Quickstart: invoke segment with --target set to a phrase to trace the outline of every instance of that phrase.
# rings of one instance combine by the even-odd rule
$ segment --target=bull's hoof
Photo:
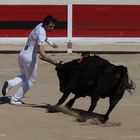
[[[78,120],[76,121],[81,122],[86,122],[88,120],[84,117],[80,117],[76,119]]]
[[[69,109],[72,109],[70,108],[72,107],[67,104],[64,106]]]
[[[103,115],[100,117],[100,122],[104,124],[106,123],[109,118]]]
[[[48,113],[54,113],[58,112],[57,108],[55,107],[51,107],[48,109]]]

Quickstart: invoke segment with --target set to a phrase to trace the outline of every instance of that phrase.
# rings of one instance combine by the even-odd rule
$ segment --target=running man
[[[15,92],[11,98],[10,103],[14,105],[19,105],[24,103],[21,100],[21,99],[24,95],[33,85],[35,81],[37,73],[38,61],[38,54],[41,56],[39,57],[43,59],[41,60],[47,61],[51,63],[56,64],[59,62],[55,60],[53,60],[50,58],[48,56],[45,51],[45,47],[44,45],[46,41],[50,46],[51,46],[54,48],[58,48],[58,47],[55,43],[51,42],[47,39],[46,34],[47,32],[51,32],[54,28],[57,21],[53,16],[46,16],[43,21],[43,22],[37,25],[32,31],[29,36],[25,46],[20,52],[18,56],[18,59],[20,71],[21,74],[12,79],[5,81],[5,82],[2,89],[2,95],[5,96],[11,88],[21,83],[23,83],[22,84],[19,89]]]

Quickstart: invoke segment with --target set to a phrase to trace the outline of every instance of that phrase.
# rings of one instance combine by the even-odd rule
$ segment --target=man
[[[23,103],[21,100],[21,99],[24,95],[30,88],[34,84],[36,77],[37,73],[38,61],[38,55],[36,54],[39,54],[41,59],[45,61],[47,61],[54,64],[57,64],[58,62],[49,58],[45,51],[45,47],[44,45],[46,41],[51,47],[55,48],[59,47],[54,43],[50,42],[46,37],[46,33],[49,32],[51,32],[54,28],[56,23],[56,19],[54,17],[50,16],[46,16],[42,23],[38,24],[32,31],[29,36],[25,46],[20,52],[18,59],[20,71],[21,74],[12,79],[5,81],[5,82],[2,89],[2,95],[5,96],[6,96],[7,92],[13,87],[19,84],[19,83],[23,83],[22,84],[20,87],[14,94],[11,98],[10,103],[14,105],[19,105]]]

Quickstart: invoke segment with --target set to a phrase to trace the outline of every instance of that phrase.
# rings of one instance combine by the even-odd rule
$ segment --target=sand
[[[18,89],[18,86],[10,90],[6,98],[0,97],[0,140],[140,140],[140,93],[140,54],[100,54],[100,56],[105,58],[115,64],[122,64],[128,67],[129,75],[131,79],[135,82],[136,86],[135,92],[131,95],[127,92],[125,93],[123,98],[112,112],[109,121],[105,124],[100,124],[94,117],[90,117],[87,122],[81,123],[77,122],[76,118],[78,115],[78,111],[83,112],[87,110],[90,104],[90,97],[80,98],[74,103],[73,110],[74,111],[64,110],[62,112],[54,113],[47,113],[47,105],[49,104],[54,105],[58,100],[62,94],[59,90],[59,84],[54,66],[48,63],[39,60],[39,66],[37,80],[34,86],[28,91],[23,100],[26,104],[19,106],[15,106],[8,103],[12,94]],[[17,60],[17,54],[0,54],[0,87],[2,88],[4,81],[13,77],[17,75],[19,72]],[[108,98],[99,100],[96,108],[94,112],[102,114],[105,113],[108,107]],[[74,54],[70,55],[66,54],[52,54],[51,57],[58,60],[68,61],[79,57],[80,54]],[[69,99],[74,95],[70,95]]]

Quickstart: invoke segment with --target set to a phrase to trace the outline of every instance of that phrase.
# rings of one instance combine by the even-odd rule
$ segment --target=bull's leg
[[[99,97],[94,98],[96,97],[92,98],[91,99],[91,104],[88,110],[88,113],[91,113],[95,108],[99,99]]]
[[[88,113],[86,113],[78,118],[77,121],[82,122],[83,122],[87,121],[87,117],[91,112],[92,114],[92,112],[95,108],[99,99],[99,97],[93,97],[95,98],[91,98],[91,104],[87,112]]]
[[[69,96],[70,92],[65,92],[62,97],[61,97],[56,105],[49,108],[48,111],[49,112],[51,113],[58,112],[57,107],[64,103],[68,96]]]
[[[73,105],[76,99],[80,97],[76,95],[75,94],[74,98],[70,99],[65,106],[70,109]]]
[[[58,106],[64,103],[68,96],[69,96],[70,92],[65,92],[58,102],[55,106]]]
[[[112,98],[110,98],[109,101],[110,105],[108,110],[107,110],[106,114],[100,117],[100,121],[103,123],[104,123],[109,119],[109,115],[118,102],[119,101]]]

